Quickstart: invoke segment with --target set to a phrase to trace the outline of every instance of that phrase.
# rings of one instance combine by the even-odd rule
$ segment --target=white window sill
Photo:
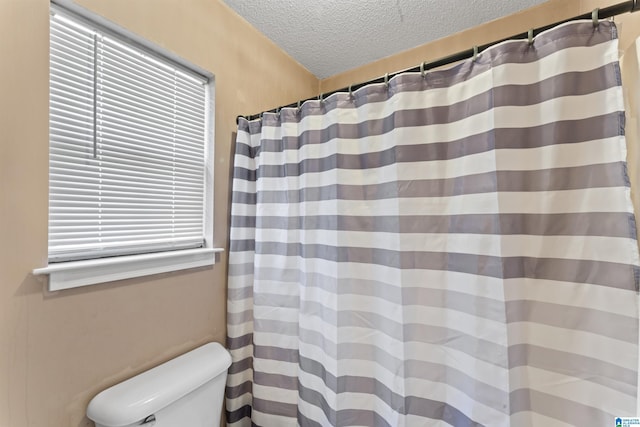
[[[55,291],[130,278],[206,266],[211,266],[215,264],[215,253],[223,252],[223,248],[201,248],[158,253],[124,256],[90,260],[55,263],[33,270],[33,275],[49,275],[49,291]]]

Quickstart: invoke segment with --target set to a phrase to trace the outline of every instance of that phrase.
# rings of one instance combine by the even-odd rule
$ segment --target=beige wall
[[[213,269],[174,273],[48,294],[43,282],[30,274],[32,269],[46,264],[47,252],[48,46],[49,0],[0,0],[0,427],[72,427],[93,425],[83,416],[90,397],[102,389],[207,341],[225,341],[226,254]],[[229,156],[236,115],[252,113],[314,95],[318,90],[318,80],[217,0],[83,0],[78,3],[214,73],[216,78],[215,246],[226,246]]]
[[[205,342],[225,339],[225,254],[214,268],[168,274],[50,294],[45,291],[44,283],[30,275],[32,269],[46,264],[47,179],[48,0],[0,0],[0,427],[75,427],[92,425],[83,417],[87,402],[99,390]],[[216,188],[215,245],[226,247],[230,149],[236,114],[253,113],[375,77],[478,45],[615,2],[615,0],[552,0],[535,8],[321,81],[320,88],[317,80],[217,0],[78,0],[80,4],[216,74]],[[634,32],[640,32],[640,13],[615,19],[623,24],[622,45],[629,45]]]

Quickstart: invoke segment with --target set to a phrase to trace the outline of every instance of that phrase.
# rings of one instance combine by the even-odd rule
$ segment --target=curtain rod
[[[424,62],[418,66],[411,68],[402,70],[363,82],[339,89],[323,94],[269,110],[264,112],[277,112],[283,108],[289,108],[298,107],[303,103],[310,100],[321,100],[329,96],[339,92],[351,92],[370,84],[385,83],[391,78],[402,73],[425,71],[473,57],[482,51],[492,46],[509,40],[520,39],[524,38],[529,39],[542,32],[561,24],[576,20],[587,19],[593,19],[595,24],[598,19],[605,19],[629,12],[635,12],[640,10],[639,0],[629,0],[601,9],[596,9],[592,12],[577,16],[534,29],[502,39],[498,40],[444,57],[431,62]],[[243,117],[250,121],[261,117],[262,113],[246,116],[237,116],[236,123],[238,123],[239,118]]]

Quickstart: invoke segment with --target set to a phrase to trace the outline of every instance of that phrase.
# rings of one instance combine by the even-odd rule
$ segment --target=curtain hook
[[[320,102],[321,104],[324,100],[323,99],[323,93],[320,93],[318,97],[318,99]]]
[[[299,114],[301,111],[301,101],[299,100],[298,99],[297,104],[296,114]]]
[[[477,59],[478,53],[478,46],[473,46],[473,61],[474,63]]]
[[[352,84],[350,84],[348,88],[348,92],[350,100],[351,99],[353,99],[353,97]]]
[[[528,30],[528,43],[529,45],[533,45],[534,41],[534,29],[532,28]]]
[[[599,12],[599,8],[595,8],[592,12],[592,18],[593,26],[594,28],[598,27],[599,23],[599,16],[598,18]]]
[[[387,88],[389,87],[389,73],[386,73],[384,77],[384,83]]]
[[[425,66],[425,62],[422,62],[420,66],[420,70],[422,78],[424,78],[426,77]]]

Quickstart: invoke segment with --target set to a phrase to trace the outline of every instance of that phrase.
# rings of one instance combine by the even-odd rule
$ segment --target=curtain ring
[[[259,119],[262,121],[263,120],[264,112],[261,112],[259,116]]]
[[[534,29],[532,28],[528,30],[528,43],[529,45],[533,45],[534,41],[533,36],[534,38]]]
[[[595,8],[592,12],[592,18],[593,26],[594,28],[598,27],[599,23],[599,16],[598,18],[599,12],[599,8]]]
[[[281,112],[282,107],[278,107],[276,110],[276,114],[278,118],[280,118]]]
[[[420,70],[422,78],[424,78],[426,77],[425,66],[425,62],[422,62],[420,66]]]
[[[478,46],[473,46],[473,61],[474,63],[477,59],[478,53]]]

